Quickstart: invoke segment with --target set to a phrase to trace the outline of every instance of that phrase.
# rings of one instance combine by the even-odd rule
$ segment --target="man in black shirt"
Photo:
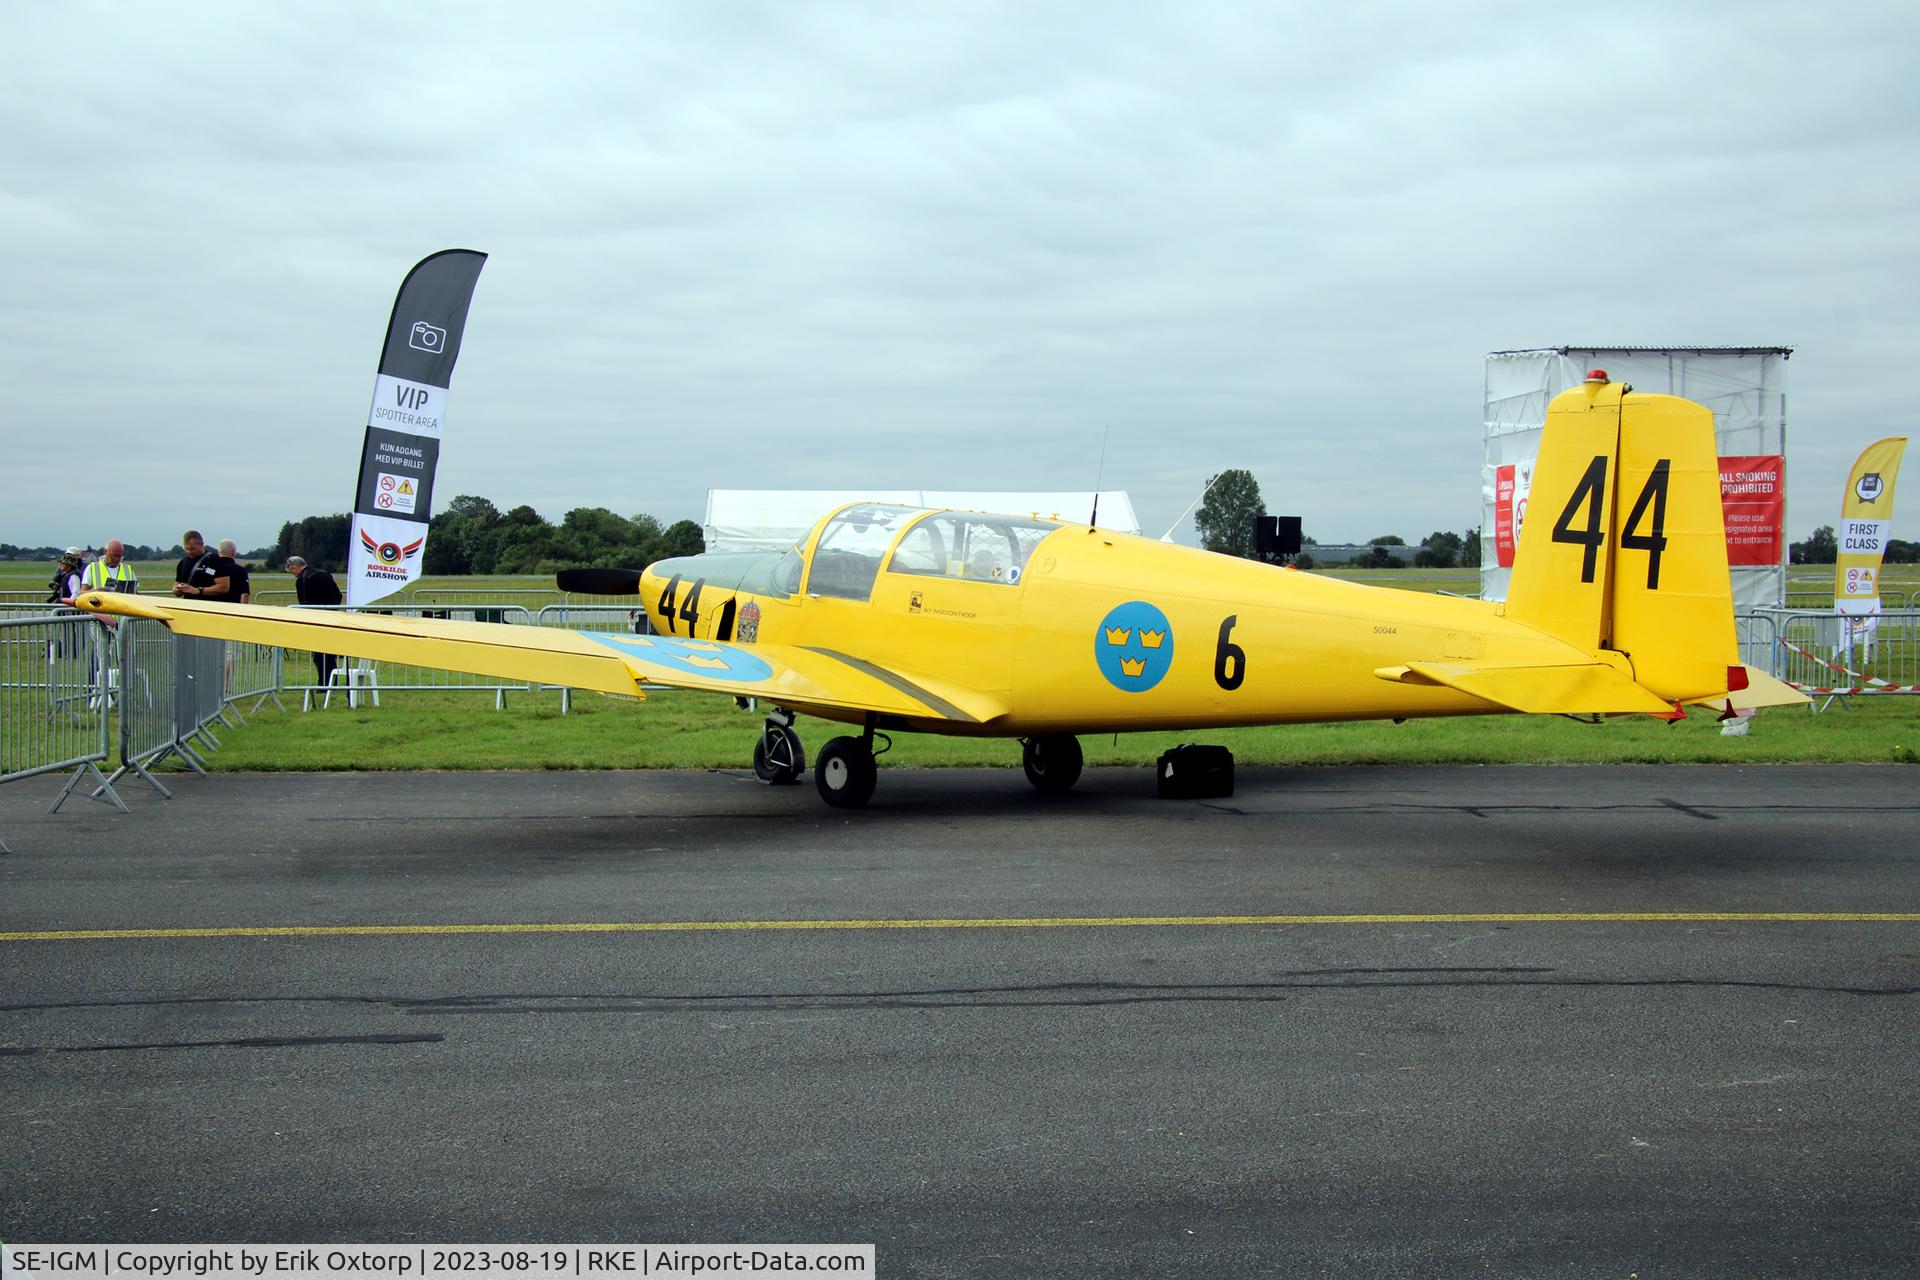
[[[238,559],[237,545],[233,539],[222,539],[218,544],[219,554],[227,561],[231,568],[229,598],[237,603],[250,603],[250,572]]]
[[[180,597],[222,601],[232,600],[232,563],[206,547],[201,533],[189,529],[182,537],[184,555],[177,564],[173,594]]]
[[[294,577],[297,602],[302,605],[339,605],[342,601],[342,595],[332,575],[323,570],[309,567],[301,556],[289,556],[285,566]],[[326,687],[338,659],[336,655],[313,653],[319,686]]]

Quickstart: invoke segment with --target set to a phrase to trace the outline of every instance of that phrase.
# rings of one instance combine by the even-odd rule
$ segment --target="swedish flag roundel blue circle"
[[[1094,646],[1096,665],[1105,679],[1116,688],[1126,692],[1144,692],[1156,686],[1169,671],[1173,660],[1174,638],[1168,618],[1158,607],[1144,601],[1130,601],[1114,607],[1097,627]]]
[[[673,672],[727,682],[759,682],[769,679],[773,672],[771,665],[761,658],[736,646],[726,646],[660,636],[636,636],[599,632],[588,637],[638,661]]]

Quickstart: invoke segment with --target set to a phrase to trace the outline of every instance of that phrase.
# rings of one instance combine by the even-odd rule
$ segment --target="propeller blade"
[[[556,574],[559,590],[573,593],[611,595],[632,595],[638,592],[642,574],[640,570],[624,569],[584,568],[561,570]]]

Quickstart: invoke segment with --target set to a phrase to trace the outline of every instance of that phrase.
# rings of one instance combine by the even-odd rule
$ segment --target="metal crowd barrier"
[[[650,621],[644,609],[637,604],[584,604],[562,603],[541,608],[533,618],[537,626],[596,632],[649,633]]]
[[[89,798],[103,797],[124,812],[126,807],[97,766],[109,759],[109,649],[104,628],[89,616],[72,614],[0,618],[0,783],[67,770],[73,771],[49,812],[57,812],[82,781],[91,780],[98,785]]]
[[[532,611],[550,603],[562,603],[572,598],[569,594],[550,588],[423,588],[409,591],[394,598],[392,605],[370,606],[376,608],[419,606],[436,608],[516,605]],[[251,603],[286,606],[297,604],[297,594],[293,589],[276,587],[253,591]]]
[[[279,695],[283,684],[284,650],[277,646],[240,642],[228,642],[226,650],[226,707],[243,721],[238,704],[251,698],[247,711],[256,711],[269,700],[284,711]]]
[[[200,766],[181,749],[175,721],[176,636],[160,623],[130,618],[120,620],[115,642],[119,653],[118,709],[119,717],[119,764],[108,781],[117,781],[130,771],[168,799],[172,793],[154,777],[149,768],[171,753],[194,767]]]
[[[407,604],[436,608],[512,605],[530,612],[546,605],[563,602],[567,597],[556,588],[514,588],[492,589],[424,588],[413,591],[407,600]]]
[[[204,763],[196,753],[195,746],[216,748],[221,744],[211,730],[212,723],[223,719],[222,712],[226,704],[226,641],[175,634],[174,639],[174,750],[198,773],[205,773]]]
[[[1773,617],[1762,614],[1736,615],[1735,621],[1738,650],[1743,663],[1771,674],[1777,671],[1779,658],[1777,645],[1778,629]]]
[[[171,754],[198,774],[207,771],[201,753],[219,745],[212,728],[237,700],[277,698],[281,655],[278,649],[175,634],[161,624],[141,619],[106,620],[69,612],[28,618],[0,617],[0,783],[70,769],[74,772],[51,808],[55,813],[84,781],[95,784],[82,794],[128,811],[114,785],[131,772],[168,799],[172,794],[154,775],[153,768]],[[118,755],[118,767],[104,776],[98,766]]]
[[[344,697],[355,708],[364,697],[378,707],[382,695],[407,692],[493,692],[496,709],[504,709],[507,693],[531,693],[540,685],[362,658],[338,657],[325,683],[310,651],[285,650],[279,661],[280,674],[276,692],[302,694],[302,710],[309,710],[316,701],[325,709],[335,697]],[[371,606],[351,611],[348,606],[302,606],[325,612],[348,612],[399,617],[426,617],[464,621],[496,622],[511,625],[532,625],[533,616],[524,605],[476,603],[470,604]]]
[[[1810,695],[1830,703],[1833,698],[1920,693],[1920,608],[1885,609],[1879,614],[1861,618],[1849,617],[1831,609],[1766,611],[1762,616],[1770,617],[1776,632],[1774,676]]]
[[[1784,602],[1786,609],[1805,612],[1829,611],[1834,607],[1835,599],[1832,580],[1830,574],[1815,585],[1808,580],[1790,580]],[[1917,607],[1915,600],[1916,592],[1895,588],[1881,590],[1880,596],[1883,609],[1893,611]]]

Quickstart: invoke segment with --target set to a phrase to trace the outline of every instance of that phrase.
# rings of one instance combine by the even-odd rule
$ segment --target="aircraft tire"
[[[1076,737],[1069,736],[1056,736],[1023,739],[1023,766],[1028,780],[1040,792],[1053,794],[1064,793],[1075,785],[1082,772],[1084,756]]]
[[[753,758],[755,775],[761,780],[771,785],[787,785],[797,783],[806,765],[805,755],[798,734],[788,726],[770,725],[756,742]]]
[[[877,781],[877,766],[873,755],[860,739],[842,736],[832,739],[820,749],[814,767],[816,786],[823,800],[832,807],[857,808],[865,806],[873,794]]]

